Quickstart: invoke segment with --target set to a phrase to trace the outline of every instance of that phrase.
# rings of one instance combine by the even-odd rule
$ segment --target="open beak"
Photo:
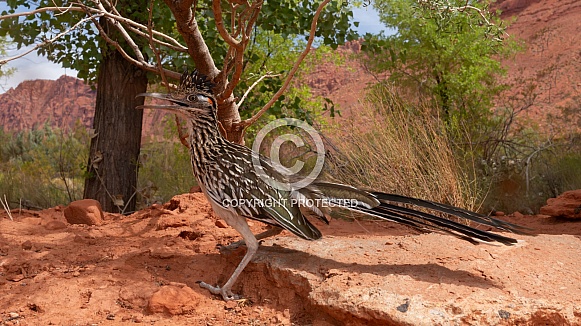
[[[183,105],[187,105],[181,101],[171,98],[169,94],[161,93],[140,93],[135,97],[150,97],[165,100],[170,102],[173,104],[167,104],[163,105],[157,104],[148,104],[137,106],[136,109],[159,109],[173,111],[182,111]]]

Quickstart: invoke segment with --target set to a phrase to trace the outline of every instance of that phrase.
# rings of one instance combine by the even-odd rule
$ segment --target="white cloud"
[[[0,79],[0,93],[3,93],[9,89],[14,88],[23,81],[27,80],[44,79],[49,79],[54,80],[63,75],[73,76],[76,77],[77,71],[63,68],[58,64],[53,63],[49,61],[44,57],[40,57],[34,53],[32,53],[26,56],[10,62],[7,64],[8,68],[17,68],[13,75]],[[14,55],[13,53],[9,53],[8,56]]]

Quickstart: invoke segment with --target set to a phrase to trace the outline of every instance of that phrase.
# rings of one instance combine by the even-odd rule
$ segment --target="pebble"
[[[221,220],[217,220],[215,223],[215,227],[216,226],[219,228],[228,228],[228,226],[225,222]]]
[[[225,304],[225,309],[229,310],[233,309],[237,307],[237,302],[232,300],[233,301],[227,301]]]
[[[22,243],[22,249],[27,250],[31,250],[33,246],[31,241],[30,240],[26,240],[26,241]]]

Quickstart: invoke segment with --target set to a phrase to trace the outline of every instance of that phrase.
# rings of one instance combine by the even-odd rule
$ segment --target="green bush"
[[[71,130],[65,131],[58,128],[51,128],[47,122],[42,127],[15,133],[6,132],[0,128],[0,197],[6,196],[11,208],[18,207],[37,209],[52,207],[58,205],[66,205],[72,201],[82,199],[90,138],[86,128],[79,123]],[[192,173],[188,150],[175,138],[175,124],[169,123],[164,136],[157,136],[142,146],[140,161],[140,166],[137,195],[140,208],[156,202],[164,202],[177,194],[187,192],[195,183]]]
[[[88,151],[89,136],[85,128],[78,123],[72,130],[66,132],[57,128],[51,128],[47,122],[40,128],[33,128],[32,130],[15,133],[7,133],[0,129],[0,138],[3,142],[0,146],[0,197],[5,195],[11,207],[45,208],[57,205],[63,205],[82,197],[85,168]]]
[[[163,139],[158,139],[161,137],[154,137],[142,145],[140,157],[140,168],[138,176],[138,207],[143,207],[148,206],[154,203],[164,203],[177,194],[185,193],[189,191],[191,187],[197,184],[192,172],[189,150],[178,141],[175,123],[164,121],[166,129]]]

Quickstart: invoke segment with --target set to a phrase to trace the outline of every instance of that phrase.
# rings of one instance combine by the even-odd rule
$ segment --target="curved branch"
[[[139,62],[146,62],[146,61],[139,47],[128,33],[120,22],[114,19],[109,17],[105,17],[107,21],[115,27],[120,33],[123,38],[127,43],[127,44],[133,51]],[[101,2],[97,2],[97,5],[100,10],[104,12],[108,12],[107,11]],[[97,24],[99,23],[94,22]]]
[[[257,86],[263,79],[267,78],[271,78],[280,76],[280,74],[274,74],[274,75],[269,72],[268,74],[262,76],[251,85],[245,93],[240,100],[236,105],[238,107],[240,107],[253,88]]]
[[[0,16],[0,20],[2,20],[19,17],[32,15],[49,11],[58,11],[62,13],[69,11],[84,11],[83,8],[79,7],[74,7],[70,6],[66,7],[54,6],[56,7],[45,7],[36,9],[32,11],[26,12],[22,12],[5,15]]]
[[[57,15],[61,15],[69,11],[82,12],[89,12],[92,14],[100,14],[131,26],[132,31],[142,36],[147,37],[147,34],[138,30],[139,29],[146,31],[148,31],[148,27],[118,14],[113,14],[107,11],[90,7],[84,5],[76,6],[72,6],[64,7],[59,6],[38,8],[31,11],[11,14],[0,16],[0,20],[13,18],[27,16],[50,11],[53,12],[58,11]],[[181,52],[185,52],[189,49],[185,47],[172,37],[160,32],[154,30],[152,35],[165,39],[168,43],[155,39],[155,42]]]
[[[127,60],[136,66],[144,70],[156,73],[160,73],[160,67],[155,66],[148,63],[144,61],[137,60],[129,55],[127,53],[119,44],[119,43],[111,39],[103,29],[101,25],[94,21],[94,24],[100,32],[101,37],[108,43],[115,47],[116,50]],[[164,68],[161,68],[164,74],[172,78],[177,79],[181,78],[181,74]]]
[[[224,40],[228,44],[232,47],[242,51],[242,45],[239,40],[234,39],[226,29],[224,23],[222,15],[222,11],[221,7],[220,0],[213,0],[212,3],[213,12],[214,12],[215,23],[220,35]]]
[[[44,46],[53,42],[59,38],[71,32],[76,29],[82,24],[90,20],[94,21],[95,18],[104,16],[101,14],[95,14],[95,15],[88,17],[81,20],[75,24],[70,28],[58,34],[54,37],[34,46],[34,47],[22,53],[15,56],[0,60],[0,66],[10,61],[23,57],[32,52]]]
[[[253,27],[257,20],[263,3],[263,1],[257,1],[239,16],[243,17],[246,11],[250,11],[251,13],[245,28],[242,18],[240,18],[239,28],[242,33],[241,38],[240,47],[234,47],[234,64],[235,70],[230,82],[228,82],[224,90],[218,98],[218,103],[230,97],[238,84],[242,75],[244,64],[243,65],[244,57],[244,51],[250,39],[249,35],[252,33]]]
[[[130,19],[123,17],[116,8],[107,2],[111,8],[111,10],[115,14],[108,14],[113,18],[117,20],[121,21],[127,24],[127,28],[135,33],[145,37],[149,37],[150,29],[154,35],[161,37],[172,43],[173,45],[167,43],[160,40],[154,39],[156,43],[164,45],[181,52],[187,52],[188,49],[181,44],[173,38],[167,35],[157,31],[151,29],[150,26],[146,26],[136,22]],[[144,32],[140,31],[139,29],[146,31]],[[103,0],[101,1],[107,1]]]
[[[314,39],[317,25],[317,22],[320,15],[325,6],[331,1],[329,0],[324,0],[319,6],[316,11],[312,22],[309,36],[305,50],[300,54],[298,59],[295,62],[289,74],[281,87],[275,94],[267,104],[262,108],[252,117],[241,122],[243,128],[246,128],[254,123],[273,105],[286,90],[299,67],[302,62],[309,52]]]
[[[182,1],[174,0],[163,0],[170,9],[174,15],[178,30],[182,36],[188,48],[188,52],[196,64],[196,68],[203,74],[207,76],[211,79],[218,75],[219,71],[202,36],[195,18],[191,7],[193,0],[186,0]]]

